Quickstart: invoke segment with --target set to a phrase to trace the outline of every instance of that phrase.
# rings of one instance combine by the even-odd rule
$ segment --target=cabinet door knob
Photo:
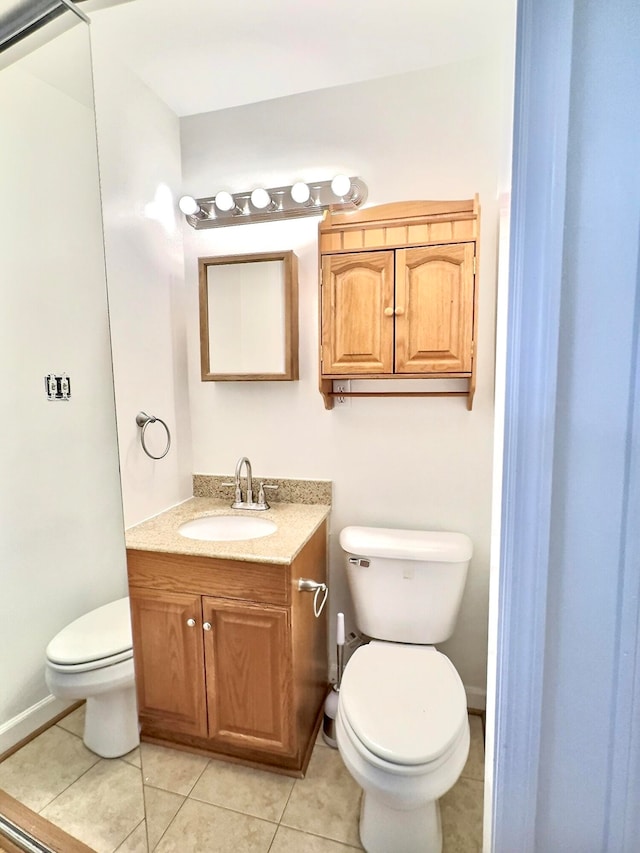
[[[384,312],[385,316],[391,317],[394,313],[394,309],[391,307],[385,307]]]
[[[187,619],[186,623],[188,627],[194,627],[196,623],[195,620],[196,619],[190,618],[188,619]]]
[[[403,307],[397,307],[395,310],[395,315],[399,316],[404,314],[405,310]]]
[[[204,622],[203,624],[203,628],[205,631],[209,631],[213,628],[212,627],[211,623],[208,622]]]

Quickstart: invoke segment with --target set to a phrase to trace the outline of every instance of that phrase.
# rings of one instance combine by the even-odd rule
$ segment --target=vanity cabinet
[[[298,577],[311,577],[324,583],[326,570],[326,523],[322,524],[291,564],[258,563],[128,549],[127,553],[139,715],[143,739],[282,769],[296,775],[303,773],[310,756],[328,685],[325,615],[314,617],[313,596],[297,590]]]
[[[471,408],[475,384],[475,354],[477,318],[477,271],[479,212],[477,199],[463,202],[416,202],[384,205],[349,214],[329,214],[320,225],[321,283],[321,353],[320,386],[327,408],[332,408],[334,379],[399,379],[464,380],[465,390],[432,389],[423,391],[369,387],[361,396],[465,395]]]

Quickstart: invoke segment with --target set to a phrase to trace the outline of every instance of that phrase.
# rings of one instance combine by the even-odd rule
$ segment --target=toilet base
[[[104,758],[115,758],[125,755],[139,745],[140,740],[139,735],[135,686],[133,686],[86,698],[86,714],[83,740],[88,749]]]
[[[366,853],[442,853],[442,834],[439,804],[437,800],[429,801],[416,809],[404,810],[391,808],[373,794],[364,791],[360,817],[360,839]]]

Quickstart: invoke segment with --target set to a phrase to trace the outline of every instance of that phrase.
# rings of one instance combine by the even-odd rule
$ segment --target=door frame
[[[569,127],[576,0],[520,0],[518,6],[507,340],[504,382],[504,412],[498,396],[496,414],[496,454],[501,490],[494,503],[501,508],[498,564],[491,580],[490,626],[495,642],[488,679],[495,682],[495,696],[488,695],[489,767],[486,789],[485,851],[535,853],[543,710],[549,710],[543,694],[550,557],[560,315],[565,241],[565,198],[569,149]],[[618,435],[627,435],[627,473],[619,495],[623,507],[620,541],[612,545],[612,561],[617,567],[618,601],[616,640],[619,656],[614,668],[612,696],[602,697],[613,711],[607,778],[602,781],[607,793],[603,851],[630,851],[640,835],[640,816],[634,803],[640,784],[640,630],[638,606],[640,599],[640,532],[636,521],[640,514],[640,339],[637,321],[631,354],[631,386],[619,394],[620,411],[612,412]],[[618,14],[617,31],[624,39],[624,0],[611,14]],[[634,315],[640,319],[640,293]],[[575,41],[576,52],[586,48]]]

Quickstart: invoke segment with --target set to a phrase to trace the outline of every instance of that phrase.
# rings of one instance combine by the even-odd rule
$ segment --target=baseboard
[[[37,703],[0,726],[0,757],[18,743],[29,737],[33,732],[49,723],[53,718],[59,715],[75,703],[62,700],[49,695]]]
[[[465,689],[467,700],[467,706],[469,710],[485,712],[486,708],[486,689],[482,688],[466,686],[465,684]]]

